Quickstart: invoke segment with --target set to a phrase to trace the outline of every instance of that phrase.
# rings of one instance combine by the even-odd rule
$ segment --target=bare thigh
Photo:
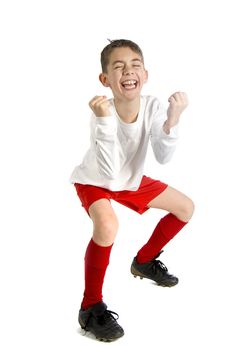
[[[157,208],[165,210],[173,214],[181,220],[185,222],[188,222],[191,218],[193,214],[194,210],[194,204],[192,200],[184,194],[177,190],[169,186],[164,190],[164,191],[150,202],[148,203],[148,207],[151,208]]]
[[[99,245],[104,246],[108,246],[114,243],[118,228],[118,220],[116,215],[109,200],[107,199],[101,199],[94,202],[89,208],[89,214],[93,222],[93,240]]]

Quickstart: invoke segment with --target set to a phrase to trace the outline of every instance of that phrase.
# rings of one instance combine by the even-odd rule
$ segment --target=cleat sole
[[[133,274],[134,278],[138,277],[142,280],[144,278],[151,280],[156,283],[157,286],[166,287],[170,288],[178,284],[178,279],[172,283],[169,280],[168,284],[166,283],[161,282],[157,282],[151,278],[146,276],[147,275],[144,275],[135,269],[134,266],[131,266],[131,273]]]

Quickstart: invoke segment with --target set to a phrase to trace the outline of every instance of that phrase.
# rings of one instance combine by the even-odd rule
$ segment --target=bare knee
[[[195,208],[194,203],[190,198],[186,197],[185,201],[183,202],[181,208],[180,206],[179,210],[177,214],[173,213],[182,221],[187,222],[192,218],[194,211]]]
[[[96,201],[89,207],[89,214],[93,222],[93,240],[98,244],[102,246],[107,246],[111,245],[114,241],[117,233],[118,227],[118,220],[109,200],[104,198]]]
[[[112,245],[114,241],[118,230],[118,221],[116,216],[114,215],[101,215],[94,223],[93,240],[98,244],[102,246],[107,246]]]

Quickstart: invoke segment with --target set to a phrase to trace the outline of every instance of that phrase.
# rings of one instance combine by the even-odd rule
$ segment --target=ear
[[[144,70],[144,82],[145,84],[148,80],[148,71],[146,70]]]
[[[108,79],[105,73],[101,73],[99,76],[99,79],[103,86],[108,87],[110,86],[108,80]]]

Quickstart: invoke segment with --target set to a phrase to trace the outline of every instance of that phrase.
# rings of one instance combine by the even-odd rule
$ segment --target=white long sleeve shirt
[[[116,111],[113,99],[110,100],[110,107],[111,115],[107,117],[97,117],[93,114],[91,118],[91,142],[90,147],[83,159],[81,164],[75,167],[70,178],[71,183],[87,184],[109,189],[113,191],[129,190],[136,191],[140,184],[143,174],[144,164],[147,152],[148,145],[150,141],[156,160],[160,163],[165,163],[169,161],[173,155],[178,137],[177,132],[177,126],[173,127],[167,135],[163,130],[163,125],[167,118],[166,111],[158,100],[158,99],[152,96],[141,96],[139,113],[136,121],[132,123],[126,123],[121,120]]]

